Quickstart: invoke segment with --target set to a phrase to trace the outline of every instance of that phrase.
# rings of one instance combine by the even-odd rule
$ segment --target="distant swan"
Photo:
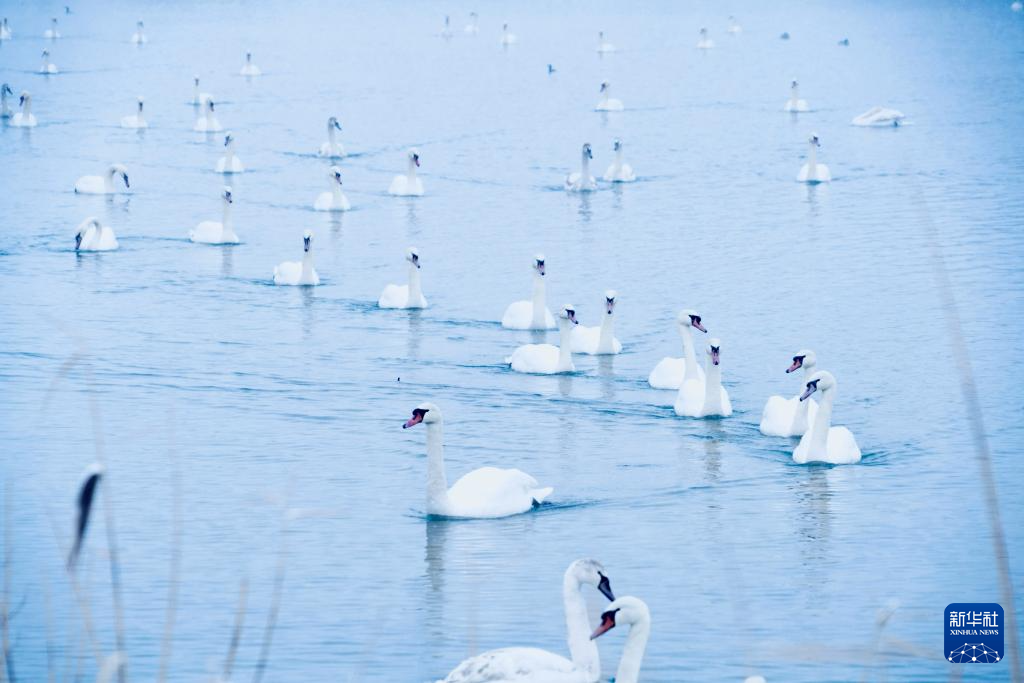
[[[0,118],[5,119],[11,118],[13,113],[8,104],[8,95],[13,95],[13,91],[7,83],[3,83],[0,87]]]
[[[426,427],[427,457],[427,488],[426,511],[428,515],[464,518],[498,518],[528,512],[546,499],[554,490],[550,487],[540,487],[536,479],[517,469],[501,469],[493,467],[482,467],[463,475],[452,487],[448,488],[444,462],[443,437],[443,418],[440,410],[434,403],[421,403],[414,409],[411,418],[403,424],[403,428],[410,428],[422,422]]]
[[[470,23],[465,26],[464,33],[476,35],[479,31],[478,20],[478,16],[476,12],[471,12],[469,16],[470,18]]]
[[[699,32],[700,37],[696,47],[700,49],[710,49],[715,46],[714,41],[708,37],[708,33],[706,28],[701,28]]]
[[[809,109],[807,102],[799,97],[799,84],[795,79],[791,81],[791,90],[790,97],[786,102],[784,106],[784,111],[797,113],[798,112],[807,112]]]
[[[342,128],[336,117],[332,116],[327,120],[327,134],[328,140],[322,144],[319,150],[318,155],[322,157],[337,158],[341,158],[345,157],[345,151],[343,145],[336,140],[336,135],[335,131],[341,131]]]
[[[382,292],[378,300],[379,308],[398,309],[421,309],[427,307],[427,302],[422,293],[420,274],[421,263],[418,250],[414,247],[410,247],[406,252],[405,257],[409,264],[408,269],[408,281],[407,285],[388,284]]]
[[[1015,0],[1011,4],[1011,10],[1015,12],[1021,12],[1024,8],[1024,2],[1021,2],[1021,0]],[[4,21],[6,22],[6,18]]]
[[[58,21],[56,17],[51,19],[51,27],[44,32],[43,37],[49,39],[57,39],[61,37],[61,35],[58,29]]]
[[[127,169],[123,164],[114,164],[109,167],[107,173],[103,176],[84,176],[79,178],[76,182],[74,188],[75,192],[81,194],[93,194],[108,195],[116,193],[114,182],[115,177],[119,177],[123,180],[126,190],[130,189],[129,179]]]
[[[137,110],[136,114],[121,118],[121,127],[131,129],[143,129],[148,128],[148,124],[143,115],[144,99],[141,95],[137,99]]]
[[[440,33],[440,36],[445,39],[449,39],[453,36],[453,32],[450,25],[450,16],[445,14],[444,20],[443,27]]]
[[[274,268],[274,285],[312,286],[320,285],[320,279],[314,267],[311,245],[313,235],[311,231],[307,230],[303,234],[304,250],[303,260],[299,262],[283,262]]]
[[[194,74],[193,79],[194,83],[193,88],[193,94],[191,102],[194,106],[199,106],[205,104],[208,100],[212,99],[212,95],[210,93],[200,92],[199,83],[199,76]]]
[[[697,363],[691,329],[695,328],[707,334],[707,329],[701,324],[702,316],[692,309],[685,309],[677,316],[677,326],[683,342],[683,358],[664,357],[649,374],[649,385],[653,388],[678,390],[685,381],[698,380],[702,386],[704,382],[704,373]]]
[[[136,26],[136,30],[131,37],[131,43],[138,45],[144,44],[147,42],[147,38],[143,32],[144,24],[142,20],[138,20]]]
[[[39,70],[39,74],[51,75],[60,73],[57,67],[50,59],[50,54],[49,50],[44,49],[42,53],[42,64]]]
[[[342,191],[342,184],[341,169],[337,166],[331,166],[328,172],[329,191],[319,194],[314,204],[314,209],[318,211],[347,211],[351,208],[349,201]]]
[[[601,98],[595,106],[595,111],[623,111],[624,107],[621,100],[610,97],[610,83],[606,81],[601,83],[600,90]]]
[[[572,338],[573,328],[577,325],[574,306],[565,305],[559,315],[559,346],[548,344],[528,344],[516,348],[508,361],[512,370],[517,372],[535,374],[556,374],[573,372],[575,367],[572,361]]]
[[[650,633],[651,622],[649,609],[643,601],[631,596],[624,596],[609,604],[601,616],[601,624],[591,635],[591,639],[595,639],[618,625],[629,625],[629,631],[617,671],[613,679],[617,683],[637,683],[645,649]]]
[[[807,162],[803,165],[797,177],[797,181],[810,184],[822,183],[831,181],[831,175],[827,165],[817,163],[816,158],[817,150],[820,146],[820,142],[817,134],[812,134],[808,140],[809,144]]]
[[[226,174],[231,174],[242,173],[245,169],[243,164],[235,153],[235,139],[230,131],[226,133],[224,141],[225,153],[218,161],[215,168],[216,172]]]
[[[223,244],[237,244],[240,240],[234,231],[231,218],[232,196],[232,191],[231,187],[225,187],[222,193],[223,212],[221,222],[209,221],[202,221],[190,233],[190,238],[192,242],[218,245]]]
[[[579,325],[572,334],[572,352],[577,353],[582,353],[590,355],[609,355],[621,353],[622,344],[614,335],[614,310],[617,294],[614,290],[607,290],[605,294],[605,311],[600,326],[590,327]]]
[[[11,119],[10,125],[16,127],[34,127],[38,124],[36,118],[31,112],[31,94],[27,91],[23,91],[20,96],[19,103],[21,108],[20,112],[15,113]]]
[[[192,130],[199,132],[218,132],[222,130],[222,126],[214,115],[215,107],[215,102],[211,99],[205,100],[204,113],[197,118]]]
[[[734,16],[728,16],[728,25],[727,32],[731,34],[738,34],[742,32],[742,27],[737,21]]]
[[[615,160],[607,169],[603,177],[604,180],[610,182],[632,182],[636,180],[636,176],[631,166],[623,161],[623,144],[621,140],[617,138],[613,141],[613,149],[615,153]]]
[[[536,254],[532,267],[534,271],[532,299],[513,302],[506,308],[501,321],[502,327],[509,329],[529,329],[538,330],[553,329],[556,325],[553,317],[546,305],[545,270],[545,258],[543,254]]]
[[[732,415],[731,403],[727,392],[721,384],[720,350],[721,342],[715,337],[708,341],[706,348],[705,379],[702,392],[698,391],[697,382],[685,382],[679,391],[674,407],[675,413],[680,416],[701,418],[718,416],[725,417]]]
[[[614,52],[618,49],[605,39],[603,31],[598,32],[597,53],[609,53]]]
[[[581,170],[570,174],[566,177],[565,184],[565,190],[573,192],[584,192],[596,190],[596,181],[589,171],[589,162],[592,158],[592,150],[589,143],[585,143],[582,148],[581,157]]]
[[[75,237],[75,251],[101,251],[116,250],[119,245],[113,230],[103,225],[94,217],[88,217],[78,226]]]
[[[831,420],[835,395],[836,381],[832,374],[826,371],[819,371],[811,376],[805,384],[807,388],[800,397],[801,401],[807,400],[815,392],[821,391],[821,401],[809,431],[804,434],[793,453],[793,461],[801,465],[811,462],[821,462],[835,464],[853,464],[861,461],[861,452],[852,433],[845,427],[831,427]]]
[[[509,31],[508,23],[504,23],[502,30],[501,45],[509,45],[513,44],[517,42],[517,36]]]
[[[5,16],[0,24],[0,40],[11,39],[12,35],[11,31],[8,24],[8,20]]]
[[[402,175],[398,175],[393,178],[388,190],[389,194],[397,196],[422,196],[424,192],[422,181],[417,176],[417,169],[420,164],[420,158],[417,150],[415,148],[410,150],[407,154],[408,161],[407,172]]]
[[[260,76],[262,72],[259,67],[252,63],[252,52],[246,52],[246,62],[240,71],[240,75],[248,77]]]
[[[759,428],[762,434],[783,437],[802,436],[807,430],[817,411],[817,402],[812,399],[801,401],[800,393],[788,399],[778,395],[771,396],[764,407]],[[812,373],[816,365],[816,354],[809,350],[800,350],[793,357],[793,361],[786,373],[792,373],[802,368],[804,372],[804,382],[801,383],[801,388]]]
[[[858,126],[889,127],[895,127],[899,126],[905,117],[903,113],[894,109],[875,106],[852,120],[852,124]]]

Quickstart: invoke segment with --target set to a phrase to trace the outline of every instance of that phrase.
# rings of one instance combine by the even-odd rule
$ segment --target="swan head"
[[[224,140],[224,145],[225,147],[229,146],[230,143],[234,141],[233,135],[230,131],[226,133]]]
[[[630,596],[625,596],[611,602],[607,610],[601,614],[601,623],[590,636],[591,640],[595,639],[618,625],[627,625],[631,627],[638,623],[649,623],[650,619],[649,609],[645,603],[637,598]]]
[[[49,50],[45,49],[44,49],[41,56],[44,58],[48,58],[50,55],[50,54]]]
[[[586,584],[594,586],[611,601],[615,600],[609,579],[602,564],[594,559],[577,559],[569,566],[566,572],[566,576],[571,578],[581,585]]]
[[[229,204],[233,203],[233,195],[232,188],[228,186],[223,188],[222,194],[222,198],[226,201],[225,202]]]
[[[78,251],[85,234],[90,227],[94,227],[98,231],[102,230],[102,226],[96,217],[88,217],[80,224],[75,236],[75,250]]]
[[[251,62],[252,54],[251,52],[246,52],[246,60],[247,62]]]
[[[576,317],[575,307],[570,304],[565,304],[559,314],[560,320],[565,320],[574,325],[578,324]]]
[[[582,152],[583,156],[589,159],[593,158],[591,145],[589,143],[585,143],[582,148]]]
[[[607,290],[604,295],[605,297],[605,303],[606,311],[608,315],[612,315],[614,311],[615,304],[617,295],[617,292],[613,290]]]
[[[792,357],[792,365],[786,370],[786,374],[794,372],[801,368],[813,368],[816,364],[816,356],[814,352],[810,350],[802,349]]]
[[[508,28],[508,23],[503,23],[502,30],[506,32],[507,32]]]
[[[599,92],[603,93],[607,92],[610,88],[610,83],[606,81],[605,81],[601,83],[600,87]]]
[[[144,23],[142,20],[138,20],[137,23],[137,28],[140,29],[144,28]]]
[[[833,375],[827,371],[818,371],[809,377],[805,385],[805,391],[800,395],[800,400],[804,401],[817,391],[824,393],[834,389],[837,384]]]
[[[140,113],[143,111],[144,103],[144,97],[142,96],[138,96],[137,101],[138,106],[138,110]]]
[[[545,261],[545,256],[542,254],[537,254],[534,258],[533,268],[538,275],[542,277],[546,274]]]
[[[130,188],[130,184],[127,169],[123,164],[115,164],[110,167],[108,172],[110,176],[120,175],[125,184],[126,188]]]
[[[702,27],[699,31],[699,33],[702,37],[706,37],[707,33],[707,29]]]
[[[194,84],[197,88],[199,84],[199,78],[198,74],[193,76]]]
[[[23,91],[20,95],[19,101],[19,105],[23,106],[27,103],[31,103],[31,94],[27,91]]]
[[[411,247],[406,250],[406,254],[405,258],[408,261],[418,269],[421,268],[419,250],[415,247]]]
[[[622,150],[623,144],[621,140],[616,137],[613,142],[613,151],[617,152]]]
[[[791,89],[796,90],[799,86],[798,81],[794,79],[791,82]]]
[[[819,147],[821,146],[819,138],[816,133],[813,133],[809,136],[808,141],[812,146]]]
[[[409,149],[408,156],[409,160],[413,162],[417,168],[420,166],[420,158],[417,148]]]
[[[720,364],[720,348],[721,344],[718,338],[709,339],[705,350],[712,364],[716,366]]]
[[[340,131],[342,128],[336,116],[331,116],[327,122],[328,129],[334,128]]]
[[[215,110],[215,104],[212,98],[207,100],[206,105],[208,112],[212,114]]]
[[[685,309],[678,314],[677,321],[680,327],[693,327],[707,334],[707,330],[701,323],[702,318],[700,314],[691,309]]]
[[[434,423],[440,423],[442,420],[442,415],[440,410],[435,404],[428,402],[424,402],[417,406],[412,412],[412,417],[403,424],[403,429],[409,428],[421,423],[429,424]]]
[[[311,248],[311,244],[313,237],[313,233],[308,229],[304,231],[303,237],[304,247],[304,252],[309,252]]]
[[[336,165],[330,167],[329,172],[330,177],[340,186],[343,185],[341,173],[341,169]]]

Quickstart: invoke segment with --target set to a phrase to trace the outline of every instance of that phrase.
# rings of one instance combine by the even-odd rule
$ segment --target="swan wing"
[[[302,272],[302,266],[301,262],[283,262],[274,268],[274,283],[278,285],[294,285],[299,284]]]
[[[682,383],[685,372],[685,358],[664,357],[655,367],[649,375],[648,382],[651,387],[657,389],[667,389],[678,390]]]
[[[510,329],[533,329],[533,306],[532,301],[523,300],[514,302],[507,307],[502,317],[501,323],[503,327]],[[545,308],[545,329],[554,329],[556,325],[554,318],[549,309]]]
[[[74,188],[76,193],[89,194],[105,194],[105,188],[103,179],[99,176],[82,176],[76,182]]]
[[[674,409],[677,415],[689,417],[703,417],[705,387],[702,379],[697,380],[687,380],[682,386],[675,400]],[[728,401],[727,395],[724,401]],[[723,402],[724,408],[727,402]],[[729,410],[731,414],[731,404]]]
[[[791,400],[778,395],[773,395],[768,399],[763,410],[760,425],[761,433],[769,436],[792,437],[791,428],[796,408]]]
[[[837,464],[853,464],[861,461],[861,452],[854,436],[848,428],[839,426],[830,428],[827,439],[828,461]]]
[[[587,676],[569,660],[553,653],[534,648],[504,648],[486,652],[468,659],[459,664],[448,676],[437,683],[586,683]]]
[[[513,370],[524,373],[551,374],[555,372],[559,358],[559,348],[550,344],[529,344],[518,347],[511,356],[510,363]]]
[[[468,473],[459,479],[448,491],[449,508],[454,516],[477,517],[499,517],[521,513],[533,509],[535,500],[538,504],[551,493],[553,489],[540,487],[535,478],[517,469],[504,469],[493,467],[482,467]]]
[[[389,308],[393,309],[406,308],[408,304],[408,285],[402,285],[390,284],[385,287],[378,300],[378,306],[382,308]]]
[[[572,351],[576,353],[596,354],[600,338],[600,327],[589,327],[578,324],[573,331],[571,338]]]

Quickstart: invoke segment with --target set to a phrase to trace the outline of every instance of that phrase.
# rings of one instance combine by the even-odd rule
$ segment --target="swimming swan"
[[[478,18],[477,12],[471,12],[469,16],[470,18],[470,23],[465,26],[464,33],[476,35],[479,31]]]
[[[836,381],[832,374],[826,371],[820,371],[810,376],[805,384],[806,388],[800,398],[801,402],[807,400],[814,392],[821,392],[821,400],[810,430],[805,433],[793,453],[793,461],[801,465],[811,462],[821,462],[835,464],[853,464],[861,461],[861,452],[852,433],[845,427],[830,427],[836,386]]]
[[[621,140],[616,138],[613,143],[613,149],[615,153],[615,160],[607,169],[603,177],[606,182],[632,182],[636,180],[636,176],[631,166],[623,161],[623,144]]]
[[[692,309],[685,309],[678,314],[677,321],[677,326],[682,339],[684,356],[682,358],[664,357],[649,374],[649,385],[653,388],[678,390],[687,380],[699,380],[702,388],[704,381],[704,372],[697,364],[691,329],[695,328],[707,334],[707,330],[701,323],[702,316]]]
[[[701,28],[699,32],[700,37],[696,46],[697,48],[702,49],[710,49],[715,46],[714,41],[708,37],[708,33],[706,28]]]
[[[572,335],[572,352],[577,353],[582,353],[590,355],[611,355],[620,353],[623,345],[614,335],[614,311],[617,294],[614,290],[607,290],[605,294],[605,312],[600,326],[590,327],[578,325]]]
[[[441,37],[446,40],[452,38],[453,34],[450,23],[450,16],[445,14],[443,27],[440,33]]]
[[[130,116],[122,117],[120,124],[122,128],[133,129],[143,129],[148,128],[148,124],[144,117],[143,111],[144,103],[144,98],[140,95],[137,99],[137,110],[136,114]]]
[[[336,141],[336,135],[335,131],[341,131],[342,127],[335,116],[331,116],[327,121],[327,134],[328,140],[321,145],[319,150],[318,155],[322,157],[335,158],[341,158],[345,157],[345,151],[343,145]]]
[[[529,344],[518,347],[507,361],[513,371],[532,374],[557,374],[574,372],[575,368],[571,358],[573,329],[577,324],[574,307],[566,304],[561,311],[559,317],[559,346],[548,344]]]
[[[13,91],[10,87],[8,83],[3,83],[0,87],[0,118],[5,119],[11,118],[13,113],[8,104],[8,100],[7,99],[8,95],[13,95]]]
[[[41,55],[43,61],[38,73],[46,75],[51,75],[60,73],[57,67],[50,59],[50,54],[49,50],[44,49]]]
[[[600,90],[601,98],[595,106],[595,111],[623,111],[624,107],[621,100],[610,97],[610,83],[606,81],[601,83]]]
[[[808,112],[809,108],[807,102],[799,97],[799,84],[795,79],[791,81],[791,90],[790,97],[786,102],[784,106],[784,111],[796,113],[801,112]]]
[[[216,172],[224,174],[229,174],[242,173],[245,169],[243,164],[235,153],[235,140],[231,131],[226,133],[224,141],[225,153],[218,161],[215,168]]]
[[[763,435],[784,437],[802,436],[807,430],[817,411],[817,402],[812,399],[801,401],[799,392],[796,396],[787,399],[779,395],[774,395],[770,397],[764,407],[759,429]],[[800,350],[793,356],[791,364],[786,373],[792,373],[804,368],[804,380],[801,384],[801,388],[816,368],[816,354],[809,350]]]
[[[204,105],[208,100],[212,99],[212,95],[210,93],[200,92],[199,83],[199,76],[194,74],[193,79],[194,83],[193,88],[193,94],[191,102],[192,106],[197,106]]]
[[[729,15],[728,20],[728,25],[727,32],[731,34],[738,34],[742,32],[742,27],[737,21],[734,16]]]
[[[522,300],[514,302],[507,307],[502,317],[501,326],[508,329],[537,330],[554,329],[556,325],[553,317],[546,305],[545,268],[545,258],[543,254],[537,254],[534,258],[533,292],[531,300]]]
[[[905,118],[904,114],[898,110],[876,106],[856,117],[852,121],[852,125],[868,127],[898,127]]]
[[[721,343],[718,338],[711,338],[706,345],[705,381],[703,385],[703,392],[698,391],[697,381],[684,382],[678,393],[674,408],[677,415],[697,418],[718,416],[725,417],[732,415],[732,407],[727,391],[721,385],[720,349]]]
[[[205,99],[204,113],[197,118],[192,130],[199,132],[218,132],[223,130],[221,125],[214,114],[215,110],[215,103],[213,99]]]
[[[0,40],[11,39],[12,33],[8,24],[8,20],[5,16],[0,23]]]
[[[625,596],[611,602],[601,616],[601,624],[591,635],[591,640],[595,639],[618,625],[628,625],[630,628],[616,674],[613,680],[617,683],[637,683],[645,649],[650,633],[650,613],[646,604],[637,598],[630,596]]]
[[[420,273],[421,264],[418,249],[411,247],[406,250],[405,258],[408,262],[408,281],[407,285],[388,284],[382,292],[378,300],[379,308],[398,309],[421,309],[426,308],[428,304],[422,293]]]
[[[38,124],[36,118],[31,112],[31,94],[27,91],[23,91],[20,96],[19,103],[22,110],[14,114],[10,121],[10,125],[14,127],[34,127]]]
[[[504,23],[502,30],[501,45],[509,45],[517,43],[517,36],[509,31],[508,27],[508,23]]]
[[[143,32],[144,24],[142,20],[137,20],[136,30],[131,37],[131,42],[134,44],[139,45],[147,43],[147,38]]]
[[[809,148],[807,161],[802,167],[797,177],[797,181],[810,184],[814,184],[831,181],[831,175],[827,165],[817,163],[816,158],[817,150],[820,146],[820,142],[818,136],[812,133],[808,140]]]
[[[603,31],[598,32],[597,52],[603,54],[617,51],[616,47],[605,39]]]
[[[120,176],[124,183],[126,190],[130,189],[129,179],[127,170],[125,166],[121,164],[113,164],[109,168],[105,176],[82,176],[75,182],[74,191],[79,194],[92,194],[107,195],[114,194],[116,191],[114,184],[114,178]]]
[[[49,39],[57,39],[61,37],[61,35],[58,29],[58,21],[56,17],[51,19],[51,27],[44,32],[43,37]]]
[[[396,196],[422,196],[424,192],[422,181],[417,176],[417,169],[420,165],[420,158],[417,150],[414,148],[407,153],[408,162],[407,171],[404,175],[396,175],[393,179],[388,189],[389,194]]]
[[[113,230],[102,224],[94,217],[88,217],[78,226],[75,237],[75,252],[92,251],[101,251],[116,250],[119,245]]]
[[[563,600],[571,661],[549,651],[525,647],[503,648],[482,653],[464,660],[440,683],[507,683],[533,681],[540,683],[594,683],[600,679],[600,658],[595,641],[589,637],[592,631],[589,621],[587,605],[583,595],[583,586],[588,585],[597,589],[609,600],[614,601],[614,595],[603,566],[594,559],[579,559],[570,564],[563,576]]]
[[[427,402],[414,408],[411,418],[403,424],[403,429],[422,423],[426,426],[427,470],[426,511],[428,515],[465,518],[498,518],[527,512],[542,503],[554,490],[550,487],[540,487],[536,479],[517,469],[501,469],[493,467],[482,467],[463,475],[452,487],[448,488],[444,462],[443,439],[443,418],[440,410],[435,404]]]
[[[248,77],[260,76],[262,72],[259,67],[252,63],[252,52],[246,52],[246,62],[240,71],[240,75]]]
[[[342,191],[342,184],[341,169],[337,166],[331,166],[328,172],[328,179],[330,190],[319,194],[314,203],[314,210],[321,211],[346,211],[351,208],[349,201]]]
[[[225,244],[238,244],[240,240],[234,231],[231,216],[231,209],[233,202],[231,187],[225,187],[222,193],[223,210],[221,222],[209,221],[202,221],[190,233],[189,237],[192,242],[218,245]]]
[[[311,230],[305,230],[303,235],[304,249],[303,261],[299,262],[283,262],[274,268],[274,284],[286,286],[315,286],[320,284],[320,280],[314,266],[311,244],[313,236]]]
[[[565,190],[572,192],[587,192],[596,190],[596,179],[590,174],[589,167],[589,162],[592,158],[592,151],[590,143],[585,143],[582,148],[581,155],[581,170],[570,174],[566,177],[565,184]]]

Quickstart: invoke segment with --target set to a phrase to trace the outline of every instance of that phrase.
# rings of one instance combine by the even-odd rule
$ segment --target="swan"
[[[590,143],[585,143],[582,148],[581,157],[581,168],[580,172],[575,172],[568,175],[565,181],[565,190],[573,192],[587,192],[596,190],[596,181],[589,171],[589,162],[593,157]]]
[[[610,182],[632,182],[636,180],[636,176],[631,166],[623,161],[623,144],[621,140],[617,138],[613,141],[613,149],[615,153],[615,160],[607,169],[603,177],[604,180]]]
[[[609,53],[617,51],[616,47],[605,39],[603,31],[599,31],[598,36],[597,53]]]
[[[450,19],[449,15],[445,15],[444,20],[444,24],[442,29],[440,33],[440,36],[445,39],[449,39],[453,36],[453,32],[450,25]]]
[[[816,158],[817,148],[821,146],[818,136],[812,133],[808,140],[809,146],[808,157],[807,161],[802,167],[797,177],[797,181],[810,184],[814,184],[831,181],[831,175],[827,165],[817,163]]]
[[[20,112],[15,113],[11,119],[10,125],[16,127],[35,127],[37,123],[36,117],[31,113],[31,94],[27,91],[23,91],[20,96],[19,103],[21,108]]]
[[[727,32],[731,34],[738,34],[742,32],[742,27],[737,21],[734,16],[729,15],[728,20],[728,25]]]
[[[147,38],[143,32],[144,24],[142,20],[138,20],[136,26],[136,30],[131,37],[131,42],[137,45],[145,44],[147,42]]]
[[[498,518],[527,512],[542,503],[554,490],[550,487],[540,487],[535,478],[517,469],[501,469],[493,467],[482,467],[463,475],[452,487],[448,489],[444,463],[443,440],[443,415],[434,403],[425,402],[415,408],[410,419],[404,423],[403,430],[422,423],[426,426],[427,464],[427,490],[426,511],[428,515],[465,518]]]
[[[215,110],[215,103],[213,99],[205,99],[204,113],[197,118],[192,130],[199,132],[218,132],[223,130],[221,125],[214,114]]]
[[[563,600],[571,661],[551,652],[533,648],[517,647],[494,650],[463,660],[441,683],[508,683],[530,681],[541,683],[594,683],[600,679],[600,660],[596,644],[589,636],[591,631],[583,589],[585,585],[592,586],[613,602],[614,595],[603,566],[594,559],[579,559],[570,564],[563,576]]]
[[[720,349],[721,343],[719,339],[711,338],[706,346],[705,380],[702,387],[699,381],[684,382],[678,393],[674,408],[677,415],[688,417],[726,417],[732,414],[731,403],[727,392],[721,384]]]
[[[464,33],[476,35],[479,31],[478,20],[478,16],[476,12],[471,12],[469,16],[470,18],[470,23],[465,26]]]
[[[51,19],[51,27],[44,32],[43,37],[50,39],[59,39],[61,36],[58,29],[58,19],[55,17]]]
[[[341,131],[342,127],[335,116],[331,116],[327,121],[327,134],[328,140],[321,145],[318,154],[320,157],[341,158],[345,157],[345,151],[343,145],[336,141],[336,136],[335,131]]]
[[[90,217],[81,222],[77,229],[75,237],[75,252],[90,251],[103,251],[116,250],[119,245],[113,230],[109,227],[102,225],[96,217]]]
[[[898,110],[876,106],[856,117],[852,120],[852,124],[858,126],[887,127],[898,127],[906,116]]]
[[[513,371],[532,374],[557,374],[575,372],[575,367],[572,360],[572,338],[573,328],[578,324],[575,317],[575,308],[571,305],[565,305],[559,315],[559,346],[548,344],[529,344],[518,347],[507,361]]]
[[[328,173],[330,191],[319,194],[314,204],[314,209],[318,211],[346,211],[350,209],[350,205],[349,201],[342,191],[342,184],[341,171],[338,166],[331,166]]]
[[[5,39],[11,39],[12,33],[8,24],[8,20],[5,16],[0,24],[0,40]]]
[[[422,309],[428,306],[427,302],[422,293],[420,273],[421,264],[418,249],[411,247],[406,250],[405,259],[409,262],[408,271],[408,281],[407,285],[388,284],[382,292],[378,300],[379,308],[400,309]]]
[[[617,294],[614,290],[606,290],[605,295],[605,315],[600,326],[588,327],[579,325],[572,334],[572,352],[577,353],[582,353],[590,355],[609,355],[621,353],[622,344],[614,335],[614,310]]]
[[[199,106],[205,104],[208,100],[212,99],[212,95],[210,93],[200,92],[199,83],[199,76],[194,74],[193,79],[194,83],[193,88],[193,96],[191,102],[194,106]]]
[[[697,364],[691,329],[695,328],[707,334],[707,329],[701,324],[702,316],[692,309],[684,309],[677,317],[677,324],[683,343],[683,358],[664,357],[649,374],[649,384],[652,388],[677,390],[688,380],[699,380],[702,386],[705,378],[703,371]]]
[[[807,102],[799,97],[799,85],[796,79],[791,81],[791,92],[790,97],[786,102],[784,106],[784,111],[796,113],[799,112],[807,112],[809,109]]]
[[[127,169],[123,164],[114,164],[109,167],[107,173],[103,176],[84,176],[79,178],[74,185],[74,191],[79,194],[91,194],[110,195],[116,192],[114,184],[114,178],[120,176],[124,183],[126,190],[130,189],[129,179]]]
[[[8,95],[13,95],[13,91],[8,83],[3,83],[0,87],[0,118],[7,119],[12,118],[12,112],[8,104],[8,100],[7,99]]]
[[[504,23],[502,29],[502,36],[500,41],[502,45],[509,45],[513,44],[517,42],[517,36],[509,31],[508,23]]]
[[[307,230],[303,234],[304,250],[303,260],[299,262],[283,262],[274,268],[274,285],[285,285],[314,286],[320,284],[320,279],[314,267],[311,245],[313,235],[311,231]]]
[[[1011,10],[1015,12],[1021,12],[1024,8],[1024,4],[1019,0],[1015,0],[1011,5]],[[6,24],[6,19],[5,22]]]
[[[141,95],[137,99],[137,113],[130,116],[122,117],[120,124],[122,128],[135,129],[143,129],[148,128],[148,124],[143,115],[144,99]]]
[[[218,245],[225,244],[238,244],[240,241],[233,229],[233,224],[231,218],[231,209],[233,202],[231,187],[225,187],[222,193],[223,206],[222,221],[201,221],[194,230],[190,231],[189,236],[192,242]]]
[[[699,32],[700,37],[696,46],[697,48],[702,49],[710,49],[715,46],[714,41],[708,37],[708,33],[706,28],[701,28]]]
[[[508,329],[539,330],[552,329],[556,327],[554,319],[546,304],[546,290],[544,277],[546,273],[544,254],[537,254],[534,258],[533,292],[531,300],[522,300],[514,302],[507,307],[502,317],[501,326]]]
[[[389,194],[397,196],[422,196],[424,192],[422,181],[417,176],[417,169],[420,164],[420,158],[417,150],[414,148],[408,151],[407,155],[408,161],[407,172],[403,175],[396,175],[389,186]]]
[[[624,107],[622,101],[614,98],[610,98],[610,83],[606,81],[601,83],[600,90],[601,98],[595,106],[595,111],[623,111]]]
[[[625,596],[611,602],[601,616],[601,623],[591,636],[591,640],[595,639],[618,625],[627,624],[630,628],[616,674],[613,680],[617,683],[637,683],[644,653],[650,633],[650,613],[646,604],[639,599],[631,596]]]
[[[861,461],[861,452],[852,433],[845,427],[831,427],[831,421],[836,382],[832,374],[826,371],[820,371],[813,374],[806,382],[806,389],[800,396],[801,401],[808,400],[813,393],[821,391],[821,400],[815,417],[810,428],[802,437],[793,454],[793,461],[801,465],[811,462],[821,462],[835,464],[853,464]]]
[[[46,75],[56,74],[60,73],[57,67],[50,59],[50,50],[44,49],[41,55],[43,61],[38,73]]]
[[[760,424],[761,433],[769,436],[790,437],[803,435],[814,418],[817,410],[817,403],[812,399],[800,402],[799,394],[788,399],[778,395],[771,396],[764,407]],[[786,373],[792,373],[803,368],[805,382],[814,371],[816,364],[816,354],[809,350],[800,350],[793,356],[791,364]]]
[[[259,67],[252,63],[252,52],[246,52],[246,62],[240,71],[240,75],[248,77],[260,76],[262,72]]]
[[[235,153],[235,140],[231,131],[226,133],[224,141],[225,153],[218,161],[215,169],[217,173],[228,174],[242,173],[245,169],[243,164]]]

